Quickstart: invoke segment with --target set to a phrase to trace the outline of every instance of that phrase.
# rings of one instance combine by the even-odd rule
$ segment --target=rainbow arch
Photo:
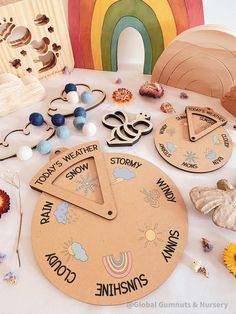
[[[120,255],[118,260],[115,259],[113,255],[111,255],[103,256],[102,261],[104,266],[106,270],[109,275],[115,278],[121,278],[125,277],[130,273],[132,266],[132,256],[130,251],[126,252],[122,252],[124,251],[120,252]]]
[[[144,69],[144,74],[150,74],[157,60],[160,56],[165,48],[177,35],[190,28],[204,23],[204,17],[202,0],[104,0],[69,0],[69,26],[71,39],[75,62],[75,66],[85,68],[98,70],[117,71],[117,48],[120,35],[125,28],[132,27],[138,31],[142,38],[145,52]]]

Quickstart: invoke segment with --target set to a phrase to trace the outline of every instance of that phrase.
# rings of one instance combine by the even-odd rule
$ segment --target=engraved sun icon
[[[81,262],[85,262],[89,259],[88,258],[86,251],[80,243],[76,242],[75,243],[72,239],[64,243],[64,246],[62,251],[60,252],[66,257],[67,261],[67,262],[73,259],[76,260],[83,261]]]
[[[154,244],[157,248],[158,244],[158,240],[160,242],[164,241],[162,239],[157,236],[160,234],[162,234],[162,232],[157,232],[158,230],[158,224],[155,224],[153,228],[150,228],[146,226],[148,225],[144,225],[144,229],[139,229],[139,231],[144,235],[138,239],[140,240],[144,240],[145,241],[144,248],[145,248],[151,244]]]

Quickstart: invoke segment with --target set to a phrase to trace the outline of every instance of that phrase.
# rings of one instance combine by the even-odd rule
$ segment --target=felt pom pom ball
[[[65,93],[67,94],[67,98],[68,102],[69,103],[73,105],[77,104],[79,101],[78,93],[77,92],[77,88],[75,84],[71,83],[70,83],[66,85],[64,89]]]
[[[33,153],[32,149],[28,146],[20,146],[17,152],[17,158],[20,160],[24,161],[28,160],[32,157]]]
[[[77,92],[73,91],[72,91],[68,93],[67,96],[68,103],[73,104],[71,105],[76,105],[79,101],[79,97]]]
[[[89,137],[93,137],[96,133],[97,132],[97,128],[95,124],[91,122],[87,123],[83,126],[83,127],[82,131],[85,136]]]
[[[80,107],[77,107],[74,111],[74,116],[77,117],[81,116],[82,117],[86,118],[87,114],[84,108]]]
[[[71,133],[70,134],[70,129],[66,126],[61,126],[57,128],[56,133],[58,137],[62,139],[66,139],[69,138]]]
[[[50,142],[46,140],[43,140],[39,142],[37,146],[37,148],[38,152],[44,155],[50,153],[52,150],[52,146]]]
[[[92,104],[94,102],[94,98],[95,98],[93,93],[90,91],[86,91],[82,93],[81,96],[81,101],[85,104]]]
[[[51,120],[54,126],[60,127],[60,126],[64,125],[65,121],[65,117],[63,115],[59,114],[56,114],[52,116]]]
[[[68,94],[69,92],[76,91],[77,93],[77,88],[75,84],[71,83],[70,83],[66,84],[66,85],[64,89],[65,93]]]
[[[82,129],[84,125],[86,122],[86,118],[85,118],[81,116],[77,116],[79,117],[75,117],[73,121],[74,127],[78,129]]]
[[[44,119],[42,115],[42,114],[35,112],[33,113],[31,113],[29,117],[29,121],[32,125],[36,126],[40,126],[44,123]]]

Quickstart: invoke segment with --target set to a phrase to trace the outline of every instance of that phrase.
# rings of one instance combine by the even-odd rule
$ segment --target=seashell
[[[209,276],[209,274],[208,270],[204,267],[202,265],[201,261],[195,261],[192,263],[192,267],[193,271],[196,271],[194,272],[199,273],[203,275],[208,278]]]
[[[217,188],[197,187],[193,188],[189,193],[191,200],[195,207],[199,212],[203,214],[207,214],[213,211],[213,215],[212,218],[214,223],[218,226],[229,229],[236,232],[236,188],[231,185],[227,180],[221,180],[217,182]]]
[[[165,102],[161,104],[160,109],[162,112],[167,113],[171,113],[175,112],[174,108],[173,108],[172,104],[169,103],[169,102]]]
[[[140,87],[139,92],[141,96],[146,96],[156,98],[161,98],[164,94],[164,90],[161,84],[160,84],[156,82],[151,82],[147,81]]]

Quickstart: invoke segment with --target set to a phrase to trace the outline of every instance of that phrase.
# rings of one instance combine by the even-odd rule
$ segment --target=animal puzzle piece
[[[112,129],[111,136],[107,141],[108,146],[131,146],[139,141],[142,135],[148,134],[152,131],[153,127],[152,123],[150,121],[151,118],[149,114],[145,113],[139,113],[136,117],[136,119],[130,122],[129,121],[127,116],[124,112],[120,111],[116,111],[113,113],[109,113],[104,116],[102,120],[103,125],[108,128]],[[109,118],[112,121],[108,122]]]
[[[193,188],[190,192],[190,197],[195,207],[199,212],[203,214],[207,214],[213,211],[213,215],[212,218],[214,223],[219,226],[225,228],[229,229],[236,232],[236,188],[231,185],[227,180],[221,180],[217,182],[217,188],[197,187]]]

